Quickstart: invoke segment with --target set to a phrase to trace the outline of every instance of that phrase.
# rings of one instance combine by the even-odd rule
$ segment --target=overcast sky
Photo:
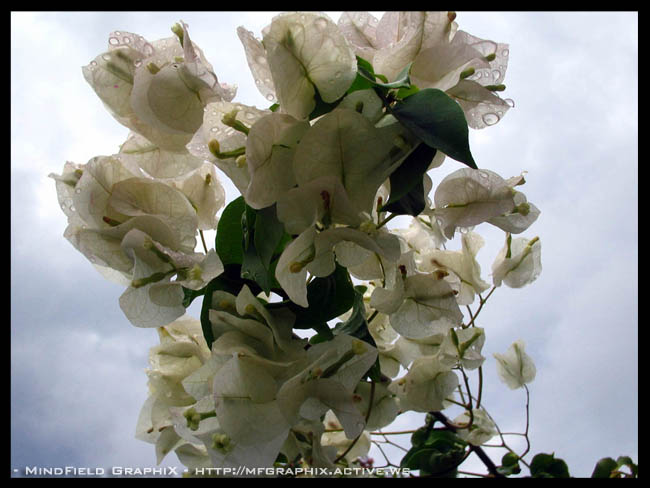
[[[511,391],[497,380],[492,352],[504,352],[515,339],[523,339],[539,370],[531,389],[531,452],[553,452],[566,461],[573,476],[589,476],[600,457],[628,455],[638,462],[638,14],[609,12],[458,12],[459,27],[475,36],[511,44],[505,96],[516,104],[496,126],[470,133],[470,146],[478,165],[508,177],[528,171],[523,192],[543,213],[524,236],[541,238],[543,271],[536,283],[518,290],[503,287],[495,292],[481,313],[478,325],[486,329],[484,403],[503,431],[523,431],[525,396],[522,390]],[[268,105],[256,89],[235,30],[241,24],[258,35],[274,12],[94,12],[13,12],[11,18],[11,467],[18,476],[25,467],[155,467],[154,447],[133,438],[137,416],[146,396],[147,349],[158,342],[156,331],[132,327],[117,304],[122,288],[103,279],[63,236],[67,220],[58,206],[54,183],[47,175],[61,172],[66,160],[85,164],[92,156],[115,153],[129,132],[110,116],[83,77],[80,69],[107,48],[108,34],[114,30],[136,32],[150,41],[170,36],[170,25],[182,19],[188,24],[192,38],[203,50],[221,82],[239,85],[236,101],[264,108]],[[479,254],[484,280],[503,241],[503,233],[484,224],[475,229],[488,241]],[[447,160],[433,181],[461,166]],[[173,454],[162,465],[181,466]],[[418,427],[404,419],[397,427]],[[229,200],[236,196],[233,186],[227,186]],[[478,470],[481,464],[474,461],[467,465]]]

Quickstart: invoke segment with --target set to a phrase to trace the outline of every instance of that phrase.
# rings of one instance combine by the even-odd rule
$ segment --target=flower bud
[[[226,454],[232,450],[234,446],[232,445],[230,437],[225,434],[215,433],[212,437],[213,442],[211,447],[216,450],[221,452],[222,454]]]
[[[462,80],[471,76],[475,73],[475,68],[471,67],[469,67],[469,68],[460,73],[460,79]]]
[[[219,157],[220,151],[220,147],[219,142],[215,139],[213,139],[209,141],[208,146],[209,151],[216,157]]]
[[[158,73],[160,70],[160,69],[155,63],[151,62],[147,64],[146,67],[149,72],[154,75]]]
[[[171,31],[177,36],[181,45],[182,46],[183,46],[184,34],[183,28],[178,22],[171,27]]]

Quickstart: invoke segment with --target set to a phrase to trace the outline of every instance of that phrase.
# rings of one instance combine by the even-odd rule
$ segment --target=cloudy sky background
[[[487,331],[484,403],[503,431],[524,431],[524,390],[511,391],[497,380],[493,352],[504,352],[515,339],[523,338],[539,372],[531,387],[531,452],[553,452],[566,461],[573,476],[589,476],[598,458],[629,455],[638,461],[638,14],[609,12],[458,12],[459,27],[476,36],[511,44],[505,96],[516,104],[498,125],[470,133],[470,146],[478,165],[508,177],[527,171],[525,194],[543,213],[524,236],[541,238],[543,271],[536,283],[519,290],[502,287],[494,293],[477,321]],[[82,163],[97,155],[115,153],[129,132],[108,114],[82,75],[80,68],[106,49],[109,31],[133,31],[151,40],[170,36],[169,26],[181,19],[188,23],[193,41],[201,46],[222,82],[239,85],[236,101],[260,107],[268,105],[255,88],[235,28],[242,24],[257,34],[271,21],[274,12],[159,12],[55,13],[13,12],[11,20],[11,467],[17,477],[26,466],[155,467],[154,447],[133,438],[137,416],[146,396],[147,349],[158,342],[156,331],[132,327],[119,308],[120,287],[103,279],[85,258],[62,237],[67,221],[57,202],[52,172],[60,173],[66,160]],[[504,235],[486,224],[475,228],[488,242],[478,255],[486,279]],[[434,184],[461,165],[448,159],[438,173],[433,173]],[[394,428],[417,428],[412,419],[403,419]],[[173,454],[162,465],[181,466]],[[480,462],[472,461],[465,468],[481,470]],[[229,200],[237,196],[232,186],[227,185]],[[384,462],[374,450],[377,465]],[[513,437],[512,447],[523,445]]]

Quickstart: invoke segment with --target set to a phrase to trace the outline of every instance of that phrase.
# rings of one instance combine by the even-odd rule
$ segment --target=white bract
[[[531,358],[525,351],[525,343],[521,340],[516,340],[509,348],[505,354],[494,353],[493,355],[497,361],[497,372],[502,381],[511,389],[515,389],[523,387],[524,385],[533,381],[536,375],[536,368]]]
[[[239,34],[244,44],[249,64],[261,92],[270,100],[277,98],[282,110],[298,119],[306,119],[316,106],[316,92],[324,102],[333,102],[343,96],[355,78],[357,69],[356,59],[346,40],[335,24],[326,15],[312,12],[282,14],[274,17],[272,23],[263,30],[263,42],[256,40],[252,34],[240,28]]]

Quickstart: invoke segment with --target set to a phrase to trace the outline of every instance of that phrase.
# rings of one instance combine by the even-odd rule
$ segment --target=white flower
[[[437,269],[449,270],[460,278],[460,289],[457,300],[460,305],[468,305],[473,302],[475,294],[485,291],[490,285],[482,280],[480,266],[476,260],[477,251],[485,244],[483,238],[475,232],[468,232],[461,235],[462,251],[450,251],[434,249],[423,254],[420,265],[422,271],[431,272]]]
[[[470,227],[487,221],[495,217],[511,212],[514,208],[513,191],[506,181],[494,172],[485,169],[477,170],[470,168],[462,168],[446,176],[437,187],[434,194],[435,214],[446,237],[451,239],[457,227]]]
[[[218,101],[207,104],[203,117],[203,122],[187,145],[187,150],[195,157],[212,162],[216,166],[228,176],[241,194],[245,194],[250,183],[250,176],[246,161],[245,152],[247,136],[251,128],[257,121],[272,112],[241,104],[224,101]]]
[[[520,288],[535,281],[541,272],[541,241],[536,237],[530,240],[522,237],[513,239],[509,233],[506,237],[506,243],[497,256],[492,266],[493,280],[495,286],[500,286],[502,282],[512,288]]]
[[[463,329],[450,329],[440,346],[438,357],[442,363],[452,367],[460,364],[465,370],[472,370],[481,366],[485,359],[481,354],[481,350],[485,342],[485,336],[483,328],[473,327]]]
[[[258,41],[243,28],[238,31],[245,48],[249,65],[262,93],[271,101],[276,96],[282,110],[298,119],[306,119],[316,106],[315,94],[317,90],[323,101],[331,103],[342,97],[356,77],[357,66],[356,59],[345,38],[334,23],[324,14],[312,12],[283,13],[273,18],[272,23],[263,30],[263,42]]]
[[[308,121],[299,121],[289,115],[277,113],[271,113],[257,120],[250,130],[246,143],[246,161],[250,177],[250,182],[245,194],[246,202],[252,207],[258,209],[272,205],[285,193],[296,185],[293,169],[293,160],[297,145],[304,134],[310,127]]]
[[[473,409],[472,412],[473,421],[471,427],[457,429],[456,434],[461,438],[472,445],[479,446],[488,442],[495,436],[499,434],[494,423],[489,417],[483,409]],[[461,415],[457,416],[452,422],[457,425],[466,425],[470,420],[470,414],[465,410]]]
[[[530,356],[525,353],[525,343],[521,340],[516,340],[510,347],[505,354],[494,353],[493,355],[497,361],[497,371],[500,378],[510,389],[515,389],[523,387],[524,385],[533,381],[536,375],[536,368]]]
[[[371,306],[380,312],[389,315],[391,326],[401,335],[410,339],[419,339],[439,333],[444,333],[447,329],[459,325],[463,317],[457,303],[452,289],[446,281],[433,274],[417,274],[405,277],[397,276],[393,289],[375,288],[371,298]]]
[[[443,365],[434,356],[425,356],[416,359],[406,375],[402,378],[393,382],[389,389],[398,395],[401,411],[412,410],[418,412],[440,411],[446,408],[449,403],[447,399],[451,397],[458,384],[458,379],[455,373]]]
[[[177,152],[185,152],[185,146],[201,123],[204,105],[215,100],[230,100],[234,95],[234,89],[220,84],[199,48],[190,40],[186,25],[182,24],[182,44],[179,38],[172,37],[149,43],[141,36],[127,32],[113,33],[109,36],[109,50],[99,56],[83,69],[84,76],[118,122],[138,133],[161,148]]]

